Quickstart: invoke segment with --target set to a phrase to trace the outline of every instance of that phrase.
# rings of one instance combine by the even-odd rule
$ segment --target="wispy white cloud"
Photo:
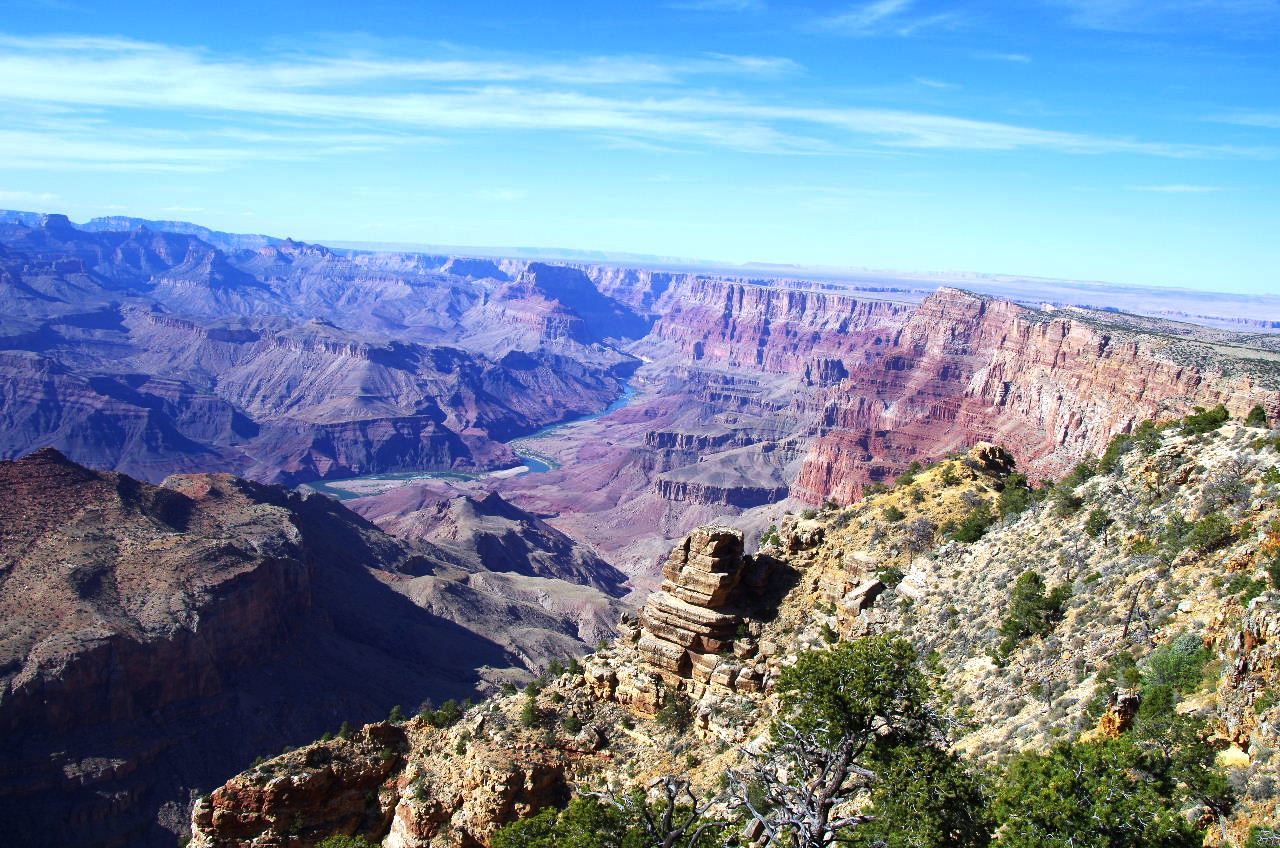
[[[1168,194],[1202,194],[1217,193],[1223,191],[1223,187],[1205,185],[1187,184],[1159,184],[1155,185],[1148,185],[1132,186],[1130,190],[1142,192]]]
[[[917,76],[912,78],[917,84],[926,87],[941,90],[953,90],[962,87],[958,84],[926,77]]]
[[[223,169],[251,159],[293,159],[382,150],[392,146],[449,143],[461,133],[559,132],[594,138],[602,143],[658,150],[720,149],[756,153],[801,155],[944,150],[1000,151],[1037,150],[1071,154],[1125,154],[1167,157],[1270,157],[1272,150],[1118,138],[916,111],[777,101],[733,93],[733,82],[795,71],[792,62],[766,57],[713,55],[681,58],[603,56],[577,63],[475,59],[432,60],[397,57],[269,56],[258,61],[129,40],[67,37],[36,39],[0,38],[0,79],[22,82],[0,88],[0,108],[11,117],[0,133],[0,167],[183,171]],[[879,13],[892,16],[908,6],[910,0],[886,0],[897,4]]]
[[[916,0],[872,0],[848,8],[841,12],[817,18],[810,22],[811,28],[850,37],[867,37],[885,35],[910,36],[923,30],[956,25],[961,17],[955,12],[925,13],[916,13]]]
[[[1280,112],[1239,112],[1220,116],[1210,119],[1217,122],[1270,129],[1280,129]]]
[[[11,206],[20,206],[25,204],[34,205],[40,205],[56,203],[60,200],[58,195],[48,192],[35,192],[20,190],[0,189],[0,205]]]
[[[1257,37],[1280,26],[1280,0],[1047,0],[1050,4],[1066,10],[1069,22],[1077,26],[1099,30],[1136,33],[1211,32],[1248,38]]]
[[[1021,64],[1026,64],[1032,62],[1032,57],[1026,53],[1006,52],[979,51],[972,54],[973,58],[986,61],[997,61]]]

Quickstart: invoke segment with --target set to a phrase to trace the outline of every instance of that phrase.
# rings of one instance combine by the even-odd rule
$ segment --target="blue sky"
[[[1280,0],[1027,0],[1018,4],[935,0],[787,3],[764,0],[544,3],[240,2],[180,3],[5,0],[0,36],[0,207],[64,211],[77,220],[106,213],[189,219],[215,227],[311,239],[563,247],[721,260],[920,270],[967,270],[1256,292],[1280,291]]]

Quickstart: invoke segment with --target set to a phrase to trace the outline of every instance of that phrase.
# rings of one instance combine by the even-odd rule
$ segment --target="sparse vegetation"
[[[437,728],[447,728],[457,723],[463,716],[466,709],[470,706],[469,702],[459,703],[452,698],[443,703],[439,709],[424,708],[419,714],[427,723]]]
[[[336,834],[327,837],[317,843],[317,848],[376,848],[376,844],[360,836],[352,836],[341,834]]]
[[[668,691],[665,703],[658,712],[655,719],[659,726],[667,730],[682,733],[690,727],[693,718],[691,706],[688,697],[682,693]]]

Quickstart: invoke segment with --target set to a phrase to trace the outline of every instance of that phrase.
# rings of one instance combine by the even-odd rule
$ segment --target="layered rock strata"
[[[761,594],[769,575],[767,559],[744,557],[742,533],[725,527],[709,527],[696,530],[672,551],[663,568],[663,581],[659,590],[653,593],[639,615],[638,652],[669,686],[680,686],[688,680],[692,688],[713,683],[731,691],[739,686],[758,688],[761,677],[753,670],[731,661],[742,624],[744,605]]]

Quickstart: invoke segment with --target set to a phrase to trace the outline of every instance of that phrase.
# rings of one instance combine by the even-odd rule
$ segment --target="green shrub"
[[[317,848],[376,848],[376,844],[358,836],[351,836],[339,834],[334,834],[322,840],[317,844]]]
[[[1083,504],[1083,500],[1075,494],[1074,487],[1068,486],[1064,481],[1054,486],[1051,493],[1050,498],[1055,514],[1060,517],[1066,517],[1076,512]]]
[[[1089,513],[1084,526],[1085,531],[1091,538],[1096,538],[1101,535],[1112,525],[1113,521],[1107,511],[1100,507],[1096,507]]]
[[[896,479],[895,484],[899,486],[909,485],[915,481],[916,477],[923,469],[920,461],[913,461],[903,473]]]
[[[997,509],[1000,517],[1007,517],[1020,514],[1028,508],[1034,499],[1034,495],[1028,484],[1028,478],[1023,474],[1015,472],[1008,476],[1001,491]]]
[[[1280,844],[1280,826],[1255,826],[1250,829],[1247,841],[1244,848],[1274,848]]]
[[[970,543],[979,541],[996,519],[989,505],[984,502],[975,507],[965,517],[951,534],[951,538],[962,543]]]
[[[1142,453],[1149,456],[1155,453],[1161,445],[1161,429],[1152,419],[1140,423],[1134,432],[1132,442]]]
[[[963,759],[947,750],[931,675],[908,640],[886,634],[841,643],[829,650],[805,652],[779,676],[777,688],[780,698],[779,722],[772,731],[774,739],[793,738],[791,729],[814,741],[775,756],[785,757],[784,770],[794,775],[789,788],[781,793],[747,783],[746,794],[758,810],[787,797],[797,798],[813,791],[822,766],[812,766],[847,739],[859,740],[851,750],[856,773],[875,773],[868,792],[870,821],[805,843],[888,848],[985,848],[992,838],[985,779],[969,771]],[[796,831],[782,824],[783,844],[795,845]],[[847,797],[853,791],[845,788],[837,794]]]
[[[1198,553],[1207,553],[1217,549],[1228,543],[1232,537],[1232,526],[1230,520],[1222,513],[1214,512],[1198,520],[1190,529],[1185,538],[1186,544]]]
[[[1098,472],[1104,474],[1110,474],[1119,467],[1121,457],[1132,448],[1133,436],[1129,434],[1117,434],[1109,442],[1098,463]]]
[[[1202,407],[1195,407],[1193,413],[1185,417],[1181,423],[1181,431],[1183,435],[1196,435],[1211,432],[1222,426],[1231,417],[1224,405],[1220,404],[1210,410],[1206,410]]]
[[[1249,412],[1245,420],[1245,425],[1250,427],[1265,428],[1269,426],[1266,410],[1260,404],[1254,406]]]
[[[901,569],[895,566],[888,566],[877,570],[877,577],[887,588],[894,588],[901,582],[905,575]]]
[[[928,678],[919,666],[917,651],[907,640],[894,636],[874,636],[840,643],[828,650],[807,651],[799,655],[796,663],[782,670],[776,687],[781,703],[781,712],[801,731],[811,731],[831,741],[838,740],[846,734],[874,737],[872,731],[890,716],[903,733],[922,733],[932,720],[929,707],[931,686]],[[894,744],[896,739],[883,738],[868,743],[873,747]]]
[[[884,518],[888,521],[892,523],[900,522],[906,517],[906,513],[893,504],[889,504],[883,511]]]
[[[401,723],[406,719],[401,705],[397,704],[392,707],[388,716],[388,721],[392,723]]]
[[[1061,485],[1073,490],[1083,483],[1097,475],[1098,471],[1098,462],[1092,458],[1085,458],[1061,481]]]
[[[1152,540],[1144,536],[1139,536],[1131,541],[1128,546],[1127,551],[1130,555],[1138,556],[1153,552],[1156,548],[1156,543]]]
[[[998,659],[1008,657],[1022,640],[1031,636],[1046,636],[1062,617],[1064,604],[1069,596],[1069,588],[1065,583],[1046,593],[1044,579],[1035,571],[1027,570],[1019,577],[1011,590],[1009,607],[1000,628],[1003,639],[998,648]]]
[[[1201,683],[1206,665],[1213,656],[1213,651],[1205,646],[1200,638],[1192,634],[1183,634],[1151,652],[1141,665],[1142,680],[1143,686],[1170,686],[1176,693],[1183,694],[1195,691]]]
[[[1186,547],[1186,538],[1191,529],[1192,525],[1180,514],[1175,513],[1166,523],[1161,535],[1161,541],[1171,554],[1175,555]]]
[[[562,811],[550,806],[530,817],[504,825],[493,834],[491,848],[645,848],[652,845],[661,845],[674,830],[685,836],[670,843],[685,848],[718,848],[726,844],[728,825],[708,820],[687,806],[680,805],[668,815],[666,800],[649,802],[639,790],[622,798],[604,801],[592,796],[574,797]]]
[[[1264,579],[1254,579],[1244,573],[1240,573],[1233,576],[1226,584],[1226,591],[1228,595],[1241,594],[1240,603],[1246,607],[1249,602],[1267,590],[1268,586],[1268,581]]]
[[[443,703],[439,709],[432,710],[428,707],[422,710],[419,714],[427,723],[437,728],[447,728],[457,723],[463,716],[465,708],[452,698]]]
[[[1026,752],[1013,760],[997,792],[994,807],[1002,848],[1057,848],[1080,844],[1096,848],[1199,848],[1205,836],[1181,813],[1186,801],[1169,762],[1126,736],[1120,738],[1060,745],[1046,753]]]
[[[521,725],[526,728],[533,728],[540,724],[541,715],[536,702],[536,691],[532,684],[525,689],[526,695],[521,708],[520,719]]]

